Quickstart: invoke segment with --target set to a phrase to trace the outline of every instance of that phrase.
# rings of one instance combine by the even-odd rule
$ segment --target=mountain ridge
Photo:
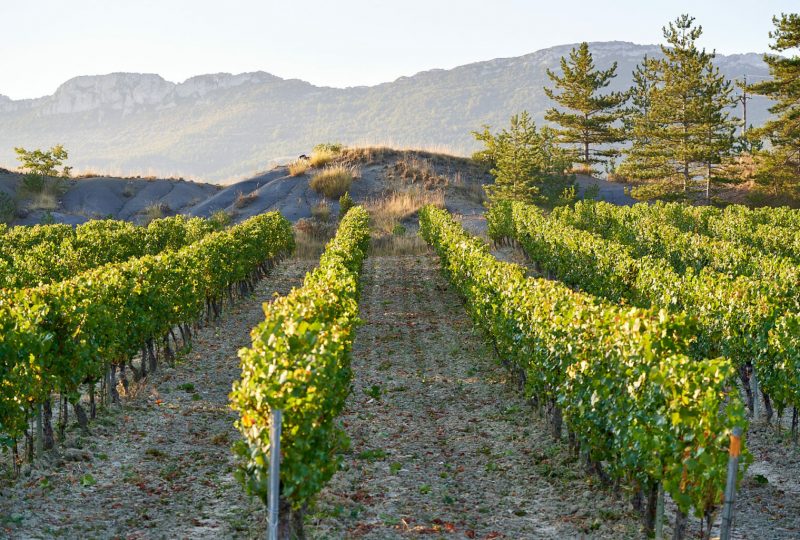
[[[447,69],[431,69],[370,86],[333,87],[316,85],[299,79],[285,79],[263,71],[196,75],[176,84],[157,74],[117,73],[72,77],[49,96],[15,101],[0,94],[0,165],[14,166],[13,146],[44,147],[61,142],[71,151],[71,162],[77,170],[95,169],[122,175],[140,173],[171,174],[219,182],[246,175],[306,151],[316,143],[334,139],[349,144],[376,142],[404,146],[445,147],[455,153],[468,153],[477,147],[469,133],[484,124],[500,127],[513,114],[527,108],[538,123],[543,121],[544,110],[550,106],[541,88],[548,83],[546,69],[557,69],[559,59],[576,44],[562,44],[519,56],[484,60]],[[609,90],[629,87],[631,71],[644,55],[660,55],[660,46],[611,41],[590,43],[597,67],[604,68],[617,60],[619,73]],[[717,55],[717,64],[728,77],[763,77],[769,73],[759,53]],[[757,97],[749,103],[748,120],[757,125],[766,118],[767,101]]]

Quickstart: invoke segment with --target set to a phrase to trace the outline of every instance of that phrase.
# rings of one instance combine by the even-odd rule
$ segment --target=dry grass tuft
[[[295,243],[296,247],[293,256],[298,259],[310,259],[315,260],[319,258],[324,250],[326,244],[335,234],[336,226],[310,219],[300,219],[294,226]]]
[[[32,196],[27,206],[29,210],[45,210],[50,211],[58,209],[58,195],[48,190],[45,190]]]
[[[256,200],[258,196],[255,192],[251,192],[245,195],[241,192],[238,192],[234,203],[235,208],[241,209],[247,206]]]
[[[405,219],[417,213],[420,208],[428,204],[444,207],[444,191],[440,190],[430,191],[418,188],[399,192],[393,192],[382,198],[372,200],[365,205],[371,216],[374,228],[379,232],[390,235],[395,231],[395,227]]]
[[[354,178],[356,169],[342,165],[334,165],[326,168],[314,175],[310,182],[310,187],[319,193],[330,199],[337,199],[349,190]]]
[[[447,178],[437,173],[431,161],[414,155],[405,155],[393,165],[389,173],[389,178],[396,177],[411,185],[421,185],[428,189],[434,189],[446,187],[451,183]]]
[[[153,203],[146,207],[143,212],[144,219],[145,225],[156,219],[161,219],[167,216],[171,211],[170,207],[166,204],[162,203]]]
[[[337,153],[329,149],[319,149],[312,152],[311,156],[308,162],[311,167],[317,168],[322,167],[328,164],[335,159],[338,155]]]
[[[411,255],[418,255],[430,251],[427,244],[418,234],[401,236],[393,235],[385,235],[372,238],[370,246],[370,256],[388,256]]]
[[[330,204],[325,200],[323,200],[318,203],[312,207],[311,212],[312,217],[317,220],[321,222],[329,222],[331,215],[331,209]]]
[[[304,159],[299,159],[288,164],[288,170],[291,177],[299,176],[306,173],[312,166],[310,159]]]

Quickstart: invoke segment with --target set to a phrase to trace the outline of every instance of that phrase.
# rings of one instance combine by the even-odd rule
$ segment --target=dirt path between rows
[[[342,420],[353,442],[344,466],[320,496],[307,522],[310,538],[359,538],[384,539],[433,534],[432,538],[506,538],[510,539],[603,537],[612,538],[640,537],[638,526],[626,503],[591,485],[577,462],[559,445],[552,444],[544,422],[536,418],[474,329],[460,301],[437,270],[438,260],[430,254],[418,256],[369,258],[365,264],[361,308],[364,324],[358,331],[353,350],[354,390]]]
[[[262,304],[277,292],[284,294],[297,285],[316,261],[286,260],[261,282],[252,296],[240,300],[215,323],[201,330],[195,337],[193,350],[174,368],[162,368],[133,395],[123,399],[123,405],[102,413],[90,426],[91,437],[73,431],[55,464],[40,463],[16,486],[0,492],[0,537],[90,539],[94,538],[151,539],[184,539],[263,537],[264,511],[260,501],[247,497],[233,476],[234,460],[230,447],[239,434],[232,425],[237,415],[227,406],[232,382],[239,377],[238,349],[249,344],[249,330],[263,318]]]

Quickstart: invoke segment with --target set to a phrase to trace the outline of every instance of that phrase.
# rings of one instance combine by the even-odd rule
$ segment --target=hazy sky
[[[616,0],[526,0],[396,0],[392,1],[344,0],[287,1],[265,0],[0,0],[0,93],[17,99],[51,94],[60,84],[73,76],[121,71],[157,73],[176,83],[196,74],[263,70],[285,78],[300,78],[319,85],[342,86],[371,85],[432,68],[448,68],[476,61],[525,54],[548,46],[583,41],[623,40],[639,43],[661,43],[661,27],[684,11],[692,14],[704,28],[703,45],[722,53],[767,51],[772,14],[799,10],[799,0]]]

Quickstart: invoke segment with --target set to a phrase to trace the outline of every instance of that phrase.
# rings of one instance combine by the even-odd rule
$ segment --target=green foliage
[[[161,338],[177,325],[197,321],[208,301],[217,301],[228,291],[228,285],[249,277],[266,262],[293,248],[291,224],[275,212],[254,217],[228,230],[209,234],[180,250],[134,258],[120,263],[101,266],[61,281],[30,288],[0,289],[0,388],[0,433],[10,438],[19,438],[26,427],[26,418],[31,408],[56,391],[74,401],[79,398],[78,388],[85,381],[99,379],[111,365],[129,362],[148,340]],[[40,234],[66,234],[70,227],[57,225],[29,228]],[[32,244],[31,250],[44,244]]]
[[[0,191],[0,223],[10,224],[13,220],[16,214],[16,203],[13,197],[4,192]]]
[[[683,15],[663,29],[667,45],[661,47],[664,58],[656,60],[646,58],[634,73],[633,104],[627,123],[632,144],[626,152],[627,156],[618,173],[636,179],[670,181],[678,183],[685,192],[694,177],[705,177],[707,184],[711,180],[713,169],[732,148],[734,141],[734,124],[728,111],[733,105],[731,84],[713,64],[714,54],[698,49],[695,41],[702,35],[702,27],[694,25],[694,18]]]
[[[552,280],[527,278],[521,267],[496,260],[481,241],[471,237],[444,211],[426,207],[420,213],[421,233],[440,255],[445,273],[464,298],[473,320],[486,331],[508,366],[525,373],[526,391],[541,403],[554,403],[562,408],[566,423],[592,461],[602,462],[612,476],[636,486],[662,481],[665,489],[684,512],[692,508],[700,515],[718,505],[725,485],[728,456],[727,446],[733,427],[746,425],[743,407],[736,392],[728,392],[736,370],[726,358],[692,360],[689,354],[696,327],[686,316],[661,310],[631,308],[604,301]],[[503,203],[490,216],[500,219],[491,228],[497,234],[524,217],[521,211],[532,207],[517,203]],[[581,259],[571,260],[572,267],[581,267]],[[523,239],[529,232],[528,228],[516,236]]]
[[[477,159],[492,165],[491,173],[495,176],[495,183],[486,187],[487,194],[491,200],[517,200],[530,201],[541,197],[542,185],[562,175],[571,162],[567,154],[558,147],[555,131],[546,127],[538,130],[526,111],[512,117],[509,129],[504,129],[496,134],[491,134],[489,126],[484,126],[483,132],[472,132],[476,139],[485,145],[485,150],[477,155]]]
[[[341,220],[347,213],[355,204],[349,193],[350,192],[345,192],[339,199],[339,219]]]
[[[265,320],[253,329],[253,346],[241,350],[242,378],[235,383],[231,395],[232,407],[241,415],[236,424],[245,439],[235,449],[241,460],[238,476],[249,493],[259,496],[266,504],[268,481],[269,430],[272,408],[283,410],[281,446],[281,497],[296,509],[301,508],[321,489],[339,468],[339,453],[347,447],[347,437],[335,421],[351,389],[350,351],[358,318],[359,274],[369,244],[369,215],[362,207],[353,207],[343,219],[336,235],[327,246],[317,269],[307,275],[303,286],[265,306]]]
[[[168,250],[177,250],[194,242],[217,229],[215,223],[198,218],[187,218],[181,215],[152,221],[147,227],[138,227],[128,222],[111,220],[92,220],[74,228],[67,225],[44,224],[31,227],[14,227],[0,238],[1,257],[7,263],[0,268],[0,287],[23,288],[60,281],[85,271],[105,264],[122,262],[132,258],[158,254]]]
[[[751,85],[749,89],[772,100],[774,104],[769,110],[774,116],[757,132],[769,140],[773,149],[764,153],[757,175],[757,180],[762,184],[769,186],[776,192],[789,190],[797,197],[800,186],[800,127],[797,120],[800,115],[800,88],[797,83],[800,78],[800,58],[797,54],[790,56],[766,54],[763,59],[770,69],[772,79]],[[770,46],[773,50],[780,53],[797,48],[800,44],[800,14],[792,13],[773,18],[775,29],[769,34],[773,42]]]
[[[691,347],[695,358],[726,356],[741,370],[752,363],[767,394],[779,396],[772,401],[779,407],[800,405],[800,387],[792,385],[796,375],[786,370],[794,364],[774,361],[778,354],[770,343],[773,328],[784,314],[800,312],[800,267],[791,259],[760,255],[757,250],[731,242],[682,231],[671,223],[680,223],[682,227],[692,227],[692,215],[705,216],[708,229],[733,230],[738,212],[732,212],[727,222],[715,224],[713,216],[717,209],[693,210],[685,205],[636,205],[632,207],[619,207],[605,203],[578,202],[574,208],[559,208],[547,219],[538,208],[522,204],[500,205],[487,215],[490,235],[494,238],[509,236],[518,240],[526,252],[541,269],[568,284],[613,301],[627,301],[639,306],[656,306],[675,313],[684,313],[697,321],[697,336]],[[746,216],[753,219],[767,219],[768,211],[759,211]]]
[[[572,158],[582,164],[588,172],[593,164],[604,162],[610,157],[617,155],[617,151],[608,145],[620,142],[625,138],[623,132],[615,125],[623,114],[622,107],[628,98],[628,94],[623,92],[612,92],[602,95],[597,93],[607,87],[616,74],[616,62],[607,70],[596,70],[588,43],[584,42],[570,51],[569,59],[561,57],[561,77],[548,69],[547,75],[561,93],[557,94],[552,88],[544,88],[546,95],[566,110],[551,108],[545,113],[545,119],[558,125],[559,142],[576,146]],[[606,145],[601,149],[596,145]]]
[[[322,153],[340,154],[344,149],[344,144],[337,142],[334,143],[330,142],[317,144],[313,148],[313,152]]]
[[[22,170],[27,174],[34,176],[47,177],[56,177],[61,176],[67,178],[70,176],[71,168],[62,164],[68,157],[68,152],[60,143],[47,151],[37,150],[29,151],[23,148],[19,147],[14,148],[20,162]]]
[[[26,194],[34,194],[43,193],[45,186],[45,177],[41,175],[32,173],[26,173],[21,179],[19,188],[21,193]]]
[[[231,221],[231,216],[224,209],[220,209],[213,213],[210,219],[214,225],[216,230],[221,230],[225,228],[230,225]]]
[[[583,200],[599,200],[600,188],[598,183],[594,183],[585,188],[583,195]]]

